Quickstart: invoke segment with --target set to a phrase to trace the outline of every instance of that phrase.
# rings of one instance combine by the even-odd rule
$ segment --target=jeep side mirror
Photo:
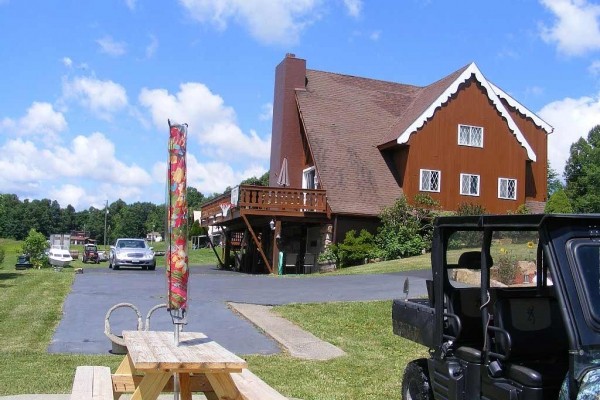
[[[408,277],[407,277],[404,282],[403,288],[403,292],[405,296],[405,301],[408,300],[409,289],[410,287],[409,281]]]

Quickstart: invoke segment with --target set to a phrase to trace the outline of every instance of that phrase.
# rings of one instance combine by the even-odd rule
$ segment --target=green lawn
[[[322,338],[342,348],[348,356],[325,362],[298,360],[284,354],[271,356],[254,355],[246,357],[251,369],[285,395],[306,400],[395,398],[399,396],[399,381],[405,364],[412,359],[427,355],[426,349],[391,334],[391,301],[315,304],[299,304],[277,307],[275,311]],[[12,395],[30,393],[69,393],[77,365],[105,365],[115,369],[122,357],[107,355],[52,355],[45,352],[61,316],[64,299],[70,290],[74,275],[71,268],[58,273],[50,269],[15,271],[11,253],[18,253],[19,242],[1,240],[0,246],[11,249],[4,262],[0,274],[0,362],[7,367],[0,369],[0,395]],[[428,255],[416,258],[368,265],[344,270],[339,273],[381,272],[422,267],[429,263]]]

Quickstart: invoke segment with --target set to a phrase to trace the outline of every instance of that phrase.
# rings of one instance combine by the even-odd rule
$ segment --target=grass
[[[427,350],[423,347],[394,335],[392,331],[391,316],[391,301],[372,302],[332,303],[320,304],[299,304],[276,307],[275,311],[296,323],[317,336],[343,349],[347,356],[327,361],[306,361],[295,359],[285,355],[247,357],[251,369],[267,382],[289,397],[311,400],[399,398],[401,377],[406,363],[414,359],[427,356]]]
[[[119,362],[115,357],[96,356],[50,355],[45,352],[54,331],[61,317],[63,301],[70,290],[74,275],[70,273],[56,273],[50,269],[12,271],[0,270],[0,344],[0,364],[6,367],[0,369],[0,395],[31,393],[69,393],[76,366],[91,363],[98,363],[115,367]]]
[[[400,377],[405,364],[408,360],[427,355],[424,348],[393,335],[391,329],[391,301],[358,303],[300,304],[277,307],[276,311],[318,336],[342,348],[348,356],[326,362],[297,360],[286,355],[264,356],[255,355],[247,357],[250,368],[284,394],[303,399],[389,398],[398,396]],[[69,393],[77,365],[107,365],[114,371],[122,357],[107,355],[93,355],[47,354],[46,349],[61,317],[63,301],[70,289],[74,275],[67,269],[60,274],[48,269],[37,270],[13,271],[0,270],[0,343],[0,363],[7,368],[0,368],[0,395],[12,395],[28,393]]]
[[[345,275],[368,274],[380,274],[387,273],[402,272],[414,270],[429,269],[431,268],[431,254],[426,254],[408,258],[371,263],[357,266],[338,269],[326,274],[333,275]]]
[[[22,253],[21,250],[23,242],[10,239],[0,239],[0,248],[5,249],[5,257],[2,263],[0,263],[0,269],[9,270],[13,270],[18,256]],[[211,249],[205,248],[196,250],[192,250],[190,245],[188,253],[189,265],[193,266],[216,265],[218,264],[215,254]],[[83,252],[83,245],[71,245],[70,249],[79,251],[79,257],[69,264],[73,268],[108,268],[108,262],[103,262],[96,264],[90,263],[84,264],[81,260],[81,256]],[[157,251],[165,251],[166,247],[166,242],[156,242],[151,245]],[[157,266],[165,266],[166,261],[164,256],[156,256]],[[104,245],[98,246],[99,250],[104,250]],[[221,257],[220,250],[218,247],[219,256]]]

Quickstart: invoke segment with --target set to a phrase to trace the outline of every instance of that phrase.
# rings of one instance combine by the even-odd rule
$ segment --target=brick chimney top
[[[295,54],[291,53],[286,53],[286,58],[295,58]]]

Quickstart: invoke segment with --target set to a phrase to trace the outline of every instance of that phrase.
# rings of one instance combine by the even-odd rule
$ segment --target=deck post
[[[268,260],[262,248],[261,244],[256,235],[251,225],[246,216],[242,213],[241,212],[241,216],[245,223],[257,248],[257,249],[269,271],[269,273],[273,273],[273,269]]]
[[[272,257],[272,262],[273,270],[276,270],[278,275],[280,272],[279,267],[279,254],[280,250],[278,245],[279,239],[281,236],[281,221],[275,218],[275,228],[272,232],[273,236]]]

